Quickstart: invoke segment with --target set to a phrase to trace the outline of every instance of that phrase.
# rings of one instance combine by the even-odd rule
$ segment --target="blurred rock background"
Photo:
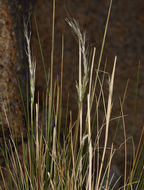
[[[29,16],[30,8],[30,1],[4,0],[0,0],[0,148],[4,142],[3,133],[5,133],[5,140],[10,140],[10,130],[13,134],[17,140],[21,140],[21,134],[26,135],[26,121],[24,113],[24,104],[26,107],[27,97],[26,92],[28,88],[27,83],[28,85],[28,60],[26,54],[26,44],[24,34],[24,22],[28,20]],[[0,166],[3,161],[1,152],[1,148],[0,151]]]

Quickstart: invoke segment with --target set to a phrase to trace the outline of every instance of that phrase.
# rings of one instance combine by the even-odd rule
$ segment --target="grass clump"
[[[27,123],[27,138],[21,137],[21,144],[18,144],[11,134],[10,142],[5,142],[2,149],[5,160],[5,168],[0,167],[0,171],[3,182],[1,189],[8,190],[16,189],[17,190],[28,190],[67,189],[65,190],[80,189],[96,190],[107,189],[143,189],[143,182],[142,178],[143,174],[143,170],[141,170],[143,162],[143,156],[140,155],[142,151],[139,144],[139,147],[133,163],[130,175],[128,175],[126,170],[127,154],[126,133],[125,136],[125,170],[122,184],[118,183],[122,177],[121,173],[115,179],[114,177],[116,170],[112,173],[112,161],[115,151],[113,143],[108,147],[109,128],[111,119],[112,103],[114,80],[117,57],[115,57],[111,76],[104,71],[100,71],[100,67],[106,36],[110,14],[111,6],[112,2],[111,2],[108,14],[101,51],[96,72],[94,70],[96,48],[93,48],[90,58],[86,49],[86,39],[85,34],[82,33],[78,24],[75,19],[66,19],[66,21],[72,29],[77,38],[79,46],[79,78],[76,85],[78,100],[77,120],[73,122],[72,119],[72,114],[69,110],[67,111],[66,126],[69,129],[64,131],[63,121],[61,121],[62,109],[63,65],[64,37],[62,37],[61,77],[60,84],[59,86],[59,81],[53,82],[53,69],[54,47],[54,28],[55,6],[55,1],[53,1],[53,14],[52,37],[51,67],[49,80],[45,70],[47,88],[42,113],[39,110],[39,102],[34,103],[35,87],[35,70],[36,66],[31,57],[30,44],[30,38],[25,29],[25,35],[27,43],[27,53],[29,62],[30,78],[30,118]],[[109,89],[108,99],[106,105],[103,89],[104,79],[108,75]],[[102,100],[104,109],[104,122],[102,126],[99,126],[99,110],[101,100]],[[101,144],[100,137],[103,130],[104,132],[103,148],[101,148]],[[110,151],[109,157],[106,157],[106,152],[109,147]],[[82,109],[86,100],[87,110]],[[124,125],[123,108],[121,111]],[[103,75],[101,80],[99,73]],[[100,87],[98,92],[97,89],[98,85]],[[68,115],[70,115],[70,119],[68,119]],[[100,153],[100,149],[102,149],[102,153]],[[92,114],[93,111],[96,115]]]

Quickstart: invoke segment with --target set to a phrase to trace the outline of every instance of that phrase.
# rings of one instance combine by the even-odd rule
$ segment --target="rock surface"
[[[21,7],[25,4],[20,5],[18,1],[4,0],[0,0],[0,145],[3,141],[3,129],[7,140],[10,138],[10,130],[17,139],[21,138],[21,133],[26,133],[26,122],[24,112],[24,107],[23,102],[26,107],[26,94],[28,74],[28,62],[26,54],[26,46],[24,34],[24,21],[28,20],[29,4],[30,1],[23,1],[27,6],[27,10],[26,7]],[[0,164],[4,160],[0,159]],[[21,93],[22,93],[23,99],[22,101]],[[1,152],[0,155],[1,157]]]

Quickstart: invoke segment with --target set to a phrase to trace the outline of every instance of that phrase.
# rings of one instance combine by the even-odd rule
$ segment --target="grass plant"
[[[117,57],[115,57],[113,66],[112,75],[108,74],[100,69],[110,14],[112,2],[111,1],[106,24],[98,65],[95,72],[95,64],[96,48],[94,47],[90,54],[90,59],[88,56],[86,44],[86,35],[82,33],[76,20],[72,19],[66,19],[68,24],[76,35],[79,47],[79,66],[78,81],[76,85],[78,100],[78,113],[76,122],[72,120],[72,112],[67,110],[66,122],[61,120],[62,112],[63,78],[64,37],[62,37],[61,75],[60,80],[53,81],[54,38],[55,1],[53,1],[52,43],[50,76],[48,80],[45,70],[46,82],[47,86],[42,113],[42,115],[39,110],[39,100],[36,104],[34,101],[35,91],[35,73],[36,65],[31,56],[30,43],[30,39],[25,26],[25,35],[27,43],[27,54],[29,62],[30,82],[30,122],[27,122],[27,141],[22,135],[20,144],[16,143],[12,134],[8,142],[5,141],[2,149],[5,160],[5,168],[0,167],[0,171],[3,183],[0,188],[6,190],[54,190],[58,189],[63,190],[79,190],[81,189],[92,190],[133,189],[143,189],[144,184],[143,175],[143,165],[142,146],[143,148],[142,139],[143,133],[134,159],[130,175],[127,174],[127,139],[125,130],[125,126],[123,110],[123,101],[121,104],[121,117],[123,122],[125,141],[125,162],[124,181],[121,186],[117,186],[121,177],[121,175],[110,185],[112,181],[111,170],[113,158],[115,151],[113,143],[108,147],[109,127],[110,127],[113,96],[113,91]],[[103,101],[104,114],[104,121],[100,127],[99,117],[100,101]],[[103,87],[106,76],[108,80],[109,91],[107,103],[106,102]],[[100,137],[103,130],[104,132],[103,147],[101,147]],[[87,106],[86,114],[84,114],[83,105],[86,98]],[[106,151],[109,147],[110,153],[106,158]],[[44,58],[41,48],[42,60],[44,65]],[[103,78],[99,77],[102,72]],[[40,43],[40,37],[38,34],[38,39]],[[64,126],[69,130],[64,130]],[[93,109],[95,114],[91,113]],[[102,153],[99,152],[101,148]],[[96,89],[100,86],[99,90]]]

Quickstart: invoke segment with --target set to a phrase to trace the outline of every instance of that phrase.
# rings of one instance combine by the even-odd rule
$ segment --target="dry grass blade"
[[[40,152],[39,141],[39,136],[38,123],[38,113],[39,115],[38,111],[39,113],[38,108],[38,104],[36,104],[36,159],[37,167],[39,165],[39,161],[40,157],[39,159],[40,154],[39,156]]]
[[[88,121],[88,136],[89,150],[89,169],[88,180],[88,184],[89,190],[93,189],[92,188],[92,149],[91,134],[91,124],[90,109],[90,97],[89,93],[87,97],[88,111],[87,115]]]
[[[111,165],[112,157],[113,149],[113,145],[112,143],[111,149],[109,162],[108,167],[108,172],[106,182],[106,190],[108,189],[109,181],[110,173]]]
[[[110,118],[112,106],[112,97],[113,93],[114,77],[116,65],[117,57],[115,57],[114,63],[113,70],[111,78],[109,82],[109,91],[108,102],[107,111],[106,118],[106,122],[105,137],[104,148],[102,156],[101,164],[99,172],[99,174],[96,186],[96,190],[100,189],[99,188],[100,181],[101,177],[101,174],[104,162],[105,155],[107,146],[108,135],[109,127]]]

